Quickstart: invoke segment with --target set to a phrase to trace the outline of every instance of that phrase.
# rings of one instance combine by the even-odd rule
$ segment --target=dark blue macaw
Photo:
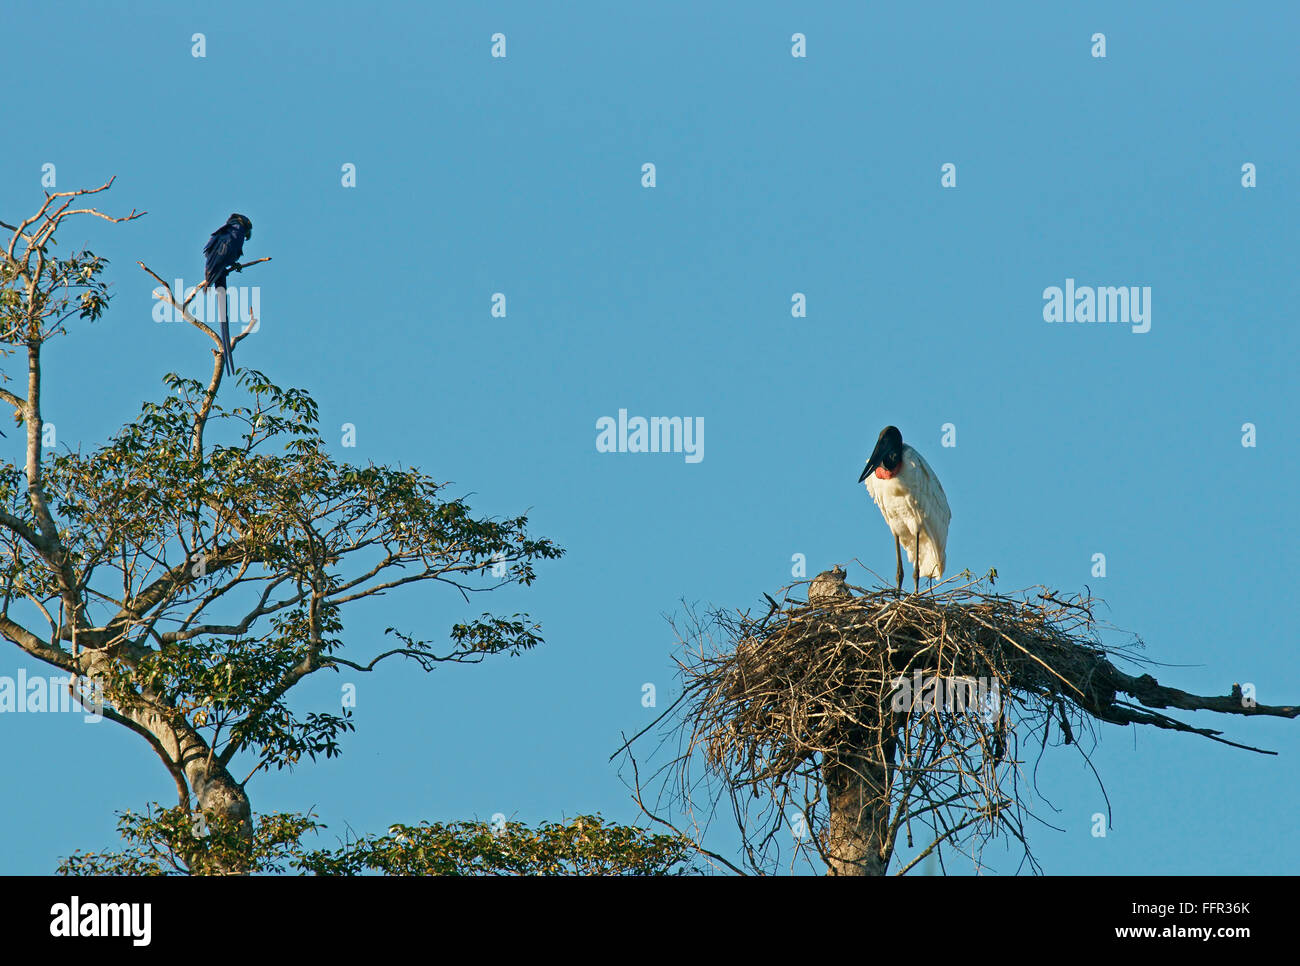
[[[229,271],[236,266],[242,254],[244,241],[252,237],[252,220],[241,214],[233,213],[223,226],[213,233],[203,250],[205,257],[205,278],[209,288],[217,290],[218,310],[225,365],[230,376],[235,374],[227,316],[226,282]]]

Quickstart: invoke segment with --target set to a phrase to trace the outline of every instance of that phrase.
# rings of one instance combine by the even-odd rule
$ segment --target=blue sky
[[[47,352],[45,413],[65,446],[97,444],[161,392],[163,372],[205,377],[211,357],[196,331],[151,320],[153,284],[134,263],[196,283],[206,236],[237,210],[256,225],[245,255],[273,257],[240,281],[261,286],[262,330],[241,345],[235,361],[315,394],[327,439],[355,423],[358,443],[339,458],[418,465],[492,515],[531,509],[532,528],[568,549],[530,589],[499,594],[496,611],[526,609],[543,623],[547,645],[523,656],[421,675],[397,666],[359,682],[356,724],[342,759],[256,780],[249,788],[256,811],[315,809],[330,830],[380,831],[393,822],[509,816],[530,822],[595,811],[626,821],[637,813],[607,756],[649,720],[641,685],[656,683],[661,709],[673,696],[671,616],[686,602],[746,608],[791,580],[791,555],[806,554],[809,574],[857,558],[884,574],[893,567],[889,531],[856,479],[881,427],[894,422],[940,474],[952,508],[949,566],[999,570],[999,587],[1093,588],[1116,626],[1142,635],[1163,683],[1210,695],[1250,681],[1265,704],[1300,701],[1291,605],[1295,570],[1295,277],[1297,216],[1296,9],[1292,4],[836,5],[747,4],[723,14],[692,4],[317,4],[310,10],[230,4],[47,4],[6,11],[10,88],[0,166],[0,220],[15,221],[39,206],[42,164],[54,163],[60,191],[118,178],[101,207],[150,213],[125,226],[82,223],[75,238],[110,258],[115,297],[107,317]],[[1087,764],[1067,749],[1043,761],[1036,807],[1060,829],[1032,828],[1032,847],[1049,873],[1289,873],[1300,860],[1293,827],[1300,786],[1298,722],[1188,715],[1280,757],[1251,755],[1192,736],[1102,726],[1093,759],[1113,808],[1114,828],[1095,839],[1090,816],[1106,806]],[[170,778],[142,741],[109,722],[88,726],[72,715],[0,715],[0,872],[48,873],[71,849],[115,846],[115,810],[175,799]],[[1151,286],[1151,328],[1044,322],[1043,291],[1068,279],[1092,286]],[[597,453],[595,422],[620,410],[704,419],[705,455]],[[358,607],[348,624],[358,655],[376,650],[389,623],[434,637],[465,613],[457,598],[422,589]],[[340,680],[331,676],[298,689],[303,711],[335,706]],[[42,670],[3,645],[0,674]],[[489,56],[496,31],[507,35],[507,58]],[[807,35],[807,58],[791,57],[793,33]],[[342,164],[356,164],[357,187],[340,186]],[[807,317],[791,317],[793,293],[806,294]],[[956,164],[957,187],[940,186],[943,164]],[[507,317],[491,317],[494,292],[506,294]],[[193,33],[206,34],[206,58],[191,56]],[[643,163],[656,165],[657,186],[641,187]],[[1106,578],[1091,576],[1095,552],[1106,554]],[[943,424],[956,426],[956,447],[940,446]],[[1244,163],[1256,165],[1257,187],[1242,187]],[[1256,424],[1257,446],[1242,447],[1245,422]],[[1099,30],[1108,56],[1089,54]]]

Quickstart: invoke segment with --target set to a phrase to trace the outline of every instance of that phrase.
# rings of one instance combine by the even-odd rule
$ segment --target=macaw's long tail
[[[227,314],[227,292],[223,283],[217,290],[218,313],[220,324],[223,354],[226,370],[230,376],[234,376],[235,370],[233,363],[233,350],[230,338]]]

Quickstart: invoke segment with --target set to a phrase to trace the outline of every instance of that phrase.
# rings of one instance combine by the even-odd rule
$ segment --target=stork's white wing
[[[935,576],[941,574],[945,566],[946,544],[951,515],[945,492],[937,476],[922,456],[912,447],[905,445],[903,451],[904,470],[901,476],[905,481],[910,495],[920,513],[924,528],[930,538],[937,560],[932,561],[922,560],[922,571],[932,570],[926,563],[936,564]]]

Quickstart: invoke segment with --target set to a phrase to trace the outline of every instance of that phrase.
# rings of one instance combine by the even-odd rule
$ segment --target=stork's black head
[[[252,238],[252,221],[247,217],[238,213],[232,213],[227,221],[227,225],[241,227],[247,240]]]
[[[878,467],[882,467],[892,475],[897,471],[902,461],[903,441],[899,430],[891,425],[882,430],[875,447],[859,479],[860,484]]]

